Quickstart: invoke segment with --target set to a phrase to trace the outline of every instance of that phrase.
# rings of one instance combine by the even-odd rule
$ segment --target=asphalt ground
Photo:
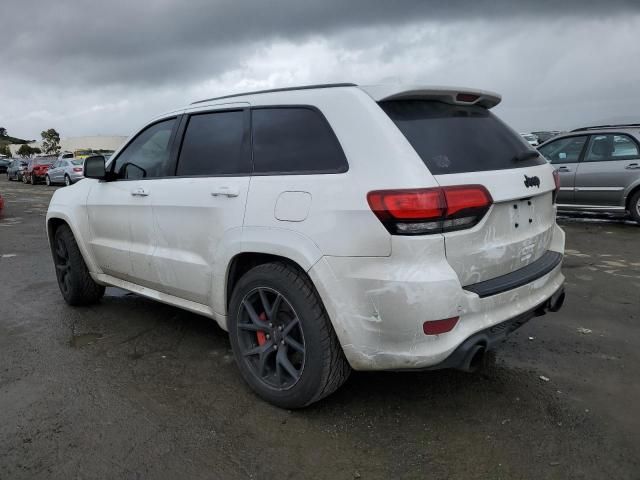
[[[454,371],[391,373],[353,373],[347,383],[330,397],[302,411],[279,410],[258,399],[242,381],[234,363],[227,336],[213,321],[112,288],[98,305],[73,309],[64,303],[58,289],[44,230],[45,211],[54,188],[11,183],[1,178],[0,191],[6,202],[0,221],[0,479],[145,478],[292,478],[351,479],[355,478],[640,479],[640,227],[619,217],[563,216],[559,220],[567,234],[566,276],[567,300],[561,312],[535,318],[511,336],[482,373],[470,374]]]

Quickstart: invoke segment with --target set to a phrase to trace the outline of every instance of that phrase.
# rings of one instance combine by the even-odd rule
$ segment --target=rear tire
[[[231,297],[228,321],[230,339],[235,358],[243,378],[259,396],[278,407],[287,408],[299,408],[307,406],[334,392],[345,382],[351,371],[324,307],[310,280],[303,272],[285,263],[270,263],[257,266],[245,274],[238,282]]]
[[[629,204],[629,210],[632,217],[636,222],[640,224],[640,189],[631,198]]]
[[[105,287],[97,284],[91,277],[82,256],[71,230],[68,225],[62,225],[55,232],[52,252],[56,269],[56,275],[63,298],[69,305],[76,306],[94,304],[104,295]]]
[[[71,180],[69,176],[65,174],[64,181],[65,185],[68,186],[72,185],[73,182]]]

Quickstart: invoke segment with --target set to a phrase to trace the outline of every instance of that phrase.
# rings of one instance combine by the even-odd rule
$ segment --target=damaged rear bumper
[[[445,369],[449,368],[472,372],[476,370],[482,363],[485,353],[494,349],[500,344],[505,341],[508,335],[535,317],[544,315],[548,312],[556,312],[560,310],[565,300],[564,286],[561,286],[548,300],[530,310],[474,334],[468,338],[447,357],[443,362],[427,368],[429,370]]]

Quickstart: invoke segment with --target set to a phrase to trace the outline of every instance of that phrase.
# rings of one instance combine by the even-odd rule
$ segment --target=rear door
[[[571,204],[575,202],[575,196],[574,194],[576,173],[586,145],[588,137],[587,135],[580,135],[578,136],[564,137],[553,141],[539,148],[539,150],[558,172],[560,180],[560,188],[557,198],[557,203],[562,204]]]
[[[383,108],[407,138],[441,186],[482,185],[490,192],[494,204],[481,221],[471,228],[444,233],[447,260],[456,272],[462,285],[466,286],[503,275],[519,269],[539,259],[549,248],[555,223],[555,210],[553,204],[553,193],[555,186],[552,167],[516,133],[505,125],[484,107],[459,105],[425,100],[397,100],[380,103]]]
[[[250,179],[251,159],[249,112],[248,104],[235,104],[212,110],[194,112],[184,116],[176,143],[177,164],[175,177],[153,184],[153,205],[155,229],[155,248],[153,262],[158,282],[157,289],[169,294],[201,304],[210,305],[214,273],[226,271],[217,265],[225,238],[234,234],[240,237]]]
[[[613,206],[624,207],[624,193],[629,185],[635,182],[640,174],[640,150],[636,141],[627,134],[619,133],[592,135],[583,160],[579,165],[575,182],[575,203],[583,205],[606,206]]]

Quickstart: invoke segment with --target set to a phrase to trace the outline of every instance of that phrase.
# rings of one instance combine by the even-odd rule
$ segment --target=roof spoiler
[[[488,91],[459,87],[419,86],[415,86],[374,85],[372,86],[358,86],[364,91],[372,97],[377,102],[392,100],[412,100],[416,99],[429,100],[433,100],[455,105],[477,105],[489,109],[500,103],[501,99],[501,95]]]

